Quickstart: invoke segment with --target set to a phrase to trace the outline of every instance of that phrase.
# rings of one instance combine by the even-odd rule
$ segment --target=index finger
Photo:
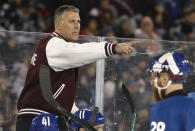
[[[127,42],[128,44],[132,46],[132,45],[136,45],[142,42],[138,41],[133,41],[131,42]]]

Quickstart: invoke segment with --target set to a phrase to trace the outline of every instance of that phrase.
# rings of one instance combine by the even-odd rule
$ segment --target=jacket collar
[[[61,39],[64,39],[66,41],[61,35],[56,32],[53,32],[52,35],[53,36],[57,37]]]

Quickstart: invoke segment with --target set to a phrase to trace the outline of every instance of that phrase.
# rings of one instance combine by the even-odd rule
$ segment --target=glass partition
[[[17,101],[22,90],[24,85],[27,70],[30,63],[31,57],[37,42],[42,38],[47,36],[49,34],[37,33],[18,32],[10,31],[0,31],[0,126],[2,126],[3,127],[5,131],[15,131],[15,125],[17,114],[17,109],[16,107]]]
[[[106,119],[104,131],[129,131],[132,116],[129,105],[121,91],[121,86],[123,82],[126,85],[129,92],[134,99],[137,114],[137,118],[135,126],[135,131],[139,131],[148,130],[148,118],[150,109],[153,104],[151,87],[150,86],[147,75],[148,64],[152,57],[164,52],[173,51],[178,51],[183,52],[185,56],[189,59],[191,68],[191,73],[185,88],[188,91],[194,91],[193,87],[195,79],[194,75],[195,71],[195,43],[191,42],[171,41],[157,41],[134,39],[111,38],[92,36],[80,36],[78,43],[106,41],[116,43],[121,43],[129,41],[142,41],[139,45],[134,46],[135,52],[130,55],[116,55],[106,59],[86,65],[80,68],[79,79],[75,100],[76,104],[80,109],[85,108],[93,108],[94,106],[98,106]],[[42,33],[7,31],[0,31],[0,131],[2,126],[7,131],[15,131],[15,125],[17,114],[17,110],[16,106],[18,98],[24,85],[26,73],[34,50],[36,45],[42,38],[46,37],[51,34]]]
[[[27,71],[31,60],[32,55],[37,43],[42,39],[52,34],[44,33],[26,32],[16,31],[0,31],[0,131],[2,128],[6,131],[15,131],[16,118],[18,113],[16,105],[20,94],[23,88]],[[76,95],[75,100],[76,103],[79,108],[92,108],[95,106],[96,78],[96,62],[89,64],[80,68],[80,74],[79,72],[80,77],[79,81]],[[78,43],[91,42],[98,42],[99,38],[92,36],[80,36]]]
[[[135,50],[133,54],[129,55],[116,55],[112,57],[105,60],[104,95],[104,114],[106,121],[106,125],[105,127],[106,131],[130,131],[134,115],[131,112],[131,108],[127,100],[122,92],[122,83],[125,84],[135,104],[135,108],[137,115],[136,123],[134,129],[136,131],[149,131],[149,113],[152,106],[154,104],[152,98],[152,89],[150,86],[150,82],[148,78],[147,70],[149,69],[149,63],[153,57],[161,54],[161,53],[178,51],[184,54],[184,55],[190,62],[191,69],[189,78],[187,84],[185,84],[185,90],[189,92],[190,91],[194,91],[193,87],[195,87],[195,44],[194,42],[174,41],[158,41],[139,39],[133,39],[111,38],[103,38],[104,40],[117,43],[121,43],[131,41],[140,41],[141,43],[135,46],[134,45]]]

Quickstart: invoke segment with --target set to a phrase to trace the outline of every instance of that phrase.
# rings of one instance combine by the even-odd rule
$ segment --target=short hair
[[[58,7],[55,12],[54,17],[54,24],[55,22],[55,21],[60,19],[60,17],[61,19],[64,14],[64,12],[70,11],[75,12],[79,12],[79,9],[73,6],[69,5],[63,5],[59,7]]]

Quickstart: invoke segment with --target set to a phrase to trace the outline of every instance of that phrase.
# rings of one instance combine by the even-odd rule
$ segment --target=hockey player
[[[42,115],[37,115],[32,121],[31,128],[30,126],[30,131],[59,131],[58,122],[58,116],[57,116],[53,114],[40,114]],[[89,122],[91,119],[93,111],[89,109],[81,109],[83,110],[79,110],[74,113],[75,116],[78,117],[85,122],[89,124]],[[98,130],[96,131],[103,131],[104,123],[104,118],[99,111],[96,116],[96,118],[94,124],[94,128]],[[69,130],[80,131],[84,131],[84,129],[81,124],[80,124],[73,120],[71,120],[71,123],[72,129]],[[69,128],[65,129],[68,130],[68,129]]]
[[[85,109],[81,110],[78,110],[77,113],[76,111],[74,115],[77,117],[78,117],[82,120],[89,124],[92,116],[93,111],[89,109]],[[104,123],[104,118],[100,112],[98,112],[96,116],[96,119],[94,124],[94,128],[98,131],[103,131]],[[82,125],[73,120],[72,119],[71,124],[72,128],[76,130],[74,131],[85,131]]]
[[[115,44],[104,41],[105,42],[93,42],[81,44],[74,42],[78,40],[80,29],[80,20],[79,11],[76,7],[64,5],[57,9],[54,15],[54,21],[55,31],[49,36],[44,38],[38,43],[32,58],[27,74],[24,87],[20,96],[17,104],[18,114],[16,125],[16,131],[29,131],[31,123],[34,117],[41,114],[45,113],[49,113],[54,114],[58,116],[62,116],[63,114],[55,108],[48,104],[44,99],[41,92],[39,78],[39,70],[41,65],[45,65],[49,67],[51,75],[51,84],[54,98],[61,106],[71,112],[74,101],[77,83],[79,67],[88,64],[97,60],[106,58],[115,54],[129,54],[133,52],[133,47],[131,46],[140,42],[129,42],[121,44]],[[63,119],[59,119],[60,117],[58,117],[60,122],[58,122],[60,130],[64,130],[65,123]]]
[[[30,131],[59,131],[58,122],[57,116],[53,114],[43,114],[36,116],[32,121],[31,128],[30,126]]]
[[[152,74],[151,83],[153,91],[153,97],[155,102],[157,102],[152,108],[150,114],[150,130],[153,131],[195,131],[195,93],[189,93],[189,94],[184,91],[183,84],[185,82],[190,71],[189,66],[189,62],[182,54],[177,52],[173,53],[168,52],[156,57],[155,57],[150,64],[150,70]]]

